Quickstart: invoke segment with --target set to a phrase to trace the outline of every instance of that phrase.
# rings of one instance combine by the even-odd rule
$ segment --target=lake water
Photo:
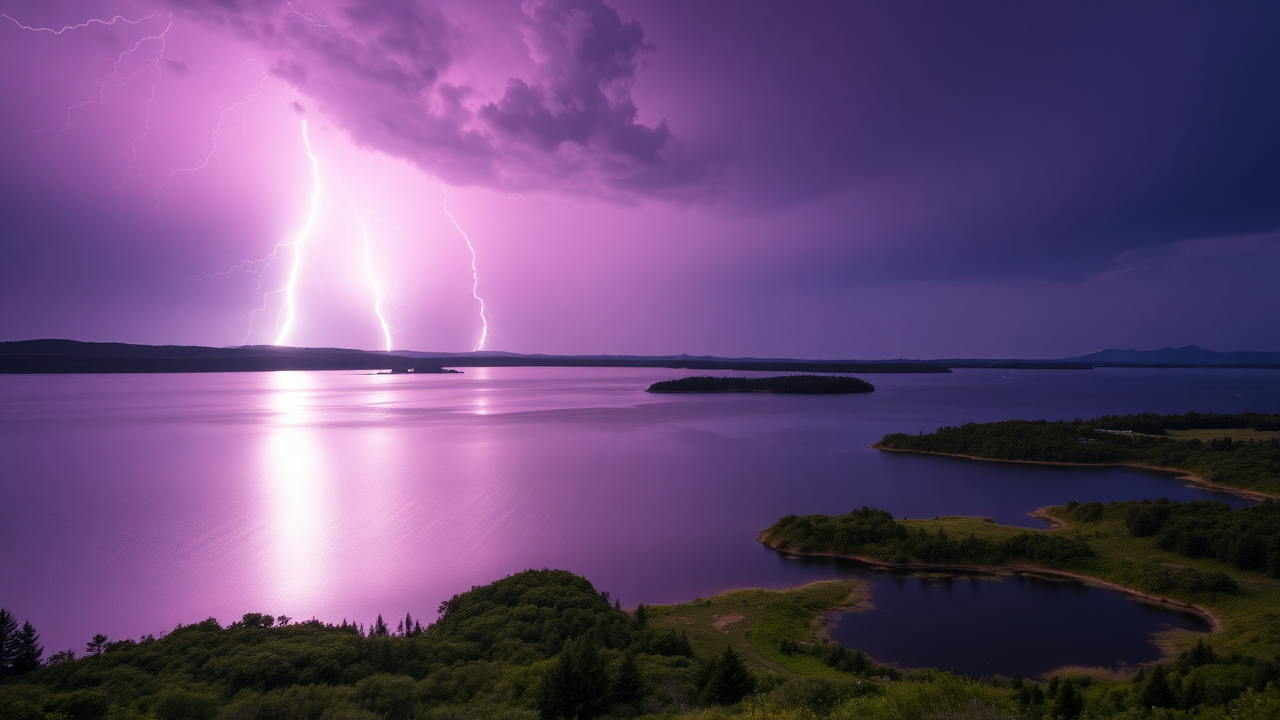
[[[398,376],[340,372],[182,375],[0,376],[0,604],[39,627],[48,650],[80,649],[93,633],[132,638],[213,616],[226,623],[249,611],[369,623],[378,613],[432,619],[441,599],[525,568],[558,567],[582,574],[628,606],[686,601],[738,587],[785,587],[862,572],[844,564],[791,561],[755,542],[757,532],[789,513],[840,513],[865,504],[911,518],[966,513],[1034,527],[1029,510],[1068,501],[1209,497],[1157,472],[1000,464],[878,452],[867,447],[887,432],[919,432],[970,421],[1088,417],[1103,413],[1280,411],[1280,372],[1224,370],[962,371],[944,375],[871,375],[876,393],[844,396],[647,395],[648,383],[689,373],[662,369],[479,368],[460,375]],[[1117,614],[1139,606],[1116,593],[1033,581],[979,582],[977,591],[942,592],[913,580],[889,584],[869,574],[877,610],[845,625],[851,642],[883,660],[951,666],[971,651],[928,640],[926,619],[955,628],[1014,627],[1024,635],[1043,626],[1044,612],[1071,624],[1092,653],[1079,658],[1049,646],[1038,649],[1039,662],[1138,662],[1153,654],[1149,634],[1181,619],[1168,612]],[[911,638],[879,645],[858,622],[869,619],[883,637]],[[984,640],[996,655],[1012,635],[992,633]],[[1023,673],[1037,665],[1018,658]]]

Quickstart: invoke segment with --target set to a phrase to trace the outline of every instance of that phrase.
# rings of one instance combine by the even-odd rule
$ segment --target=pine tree
[[[1188,661],[1192,667],[1197,667],[1212,663],[1216,661],[1216,654],[1212,647],[1202,640],[1198,640],[1196,644],[1187,654]]]
[[[10,674],[17,651],[19,630],[16,621],[13,616],[8,610],[0,608],[0,677]]]
[[[1059,714],[1064,720],[1076,720],[1083,711],[1083,697],[1076,691],[1072,682],[1067,680],[1060,685],[1058,698],[1056,702]]]
[[[755,690],[755,680],[744,664],[740,655],[731,646],[725,648],[724,652],[710,664],[706,685],[703,692],[704,696],[709,703],[721,705],[733,705]]]
[[[1204,681],[1200,679],[1188,679],[1184,686],[1182,706],[1183,710],[1191,710],[1202,704],[1205,699],[1205,692]]]
[[[388,626],[381,615],[379,614],[370,632],[370,636],[386,636],[390,634],[390,631]]]
[[[642,604],[639,603],[635,611],[635,620],[637,625],[642,627],[646,624],[648,615],[646,607]]]
[[[104,652],[109,641],[108,637],[104,634],[99,633],[94,636],[86,646],[86,651],[87,655],[92,656],[100,655]]]
[[[558,718],[575,718],[579,720],[588,720],[605,712],[609,691],[609,683],[604,661],[594,638],[588,634],[566,641],[555,661],[543,677],[537,696],[537,704],[541,717],[547,720]]]
[[[1172,708],[1177,706],[1176,698],[1167,680],[1166,672],[1163,665],[1156,665],[1149,675],[1143,687],[1139,700],[1139,706],[1149,708]]]
[[[622,656],[613,680],[612,689],[612,704],[622,705],[634,708],[638,707],[644,699],[644,682],[637,663],[634,651],[629,649]]]
[[[1011,689],[1020,690],[1024,688],[1024,682],[1018,671],[1014,671],[1010,684]]]
[[[40,667],[40,661],[43,654],[43,648],[39,642],[39,636],[31,622],[25,622],[17,638],[17,646],[12,665],[14,673],[30,672]]]

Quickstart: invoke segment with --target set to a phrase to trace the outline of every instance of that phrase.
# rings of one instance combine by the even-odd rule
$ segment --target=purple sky
[[[1152,348],[1192,343],[1220,350],[1280,350],[1280,4],[1273,2],[687,2],[552,0],[473,3],[224,0],[201,2],[0,2],[0,341],[41,337],[215,345],[261,343],[383,348],[382,312],[394,348],[457,351],[475,347],[483,332],[464,229],[475,250],[476,291],[486,304],[488,349],[548,353],[664,353],[865,358],[986,356],[1057,357],[1112,347]],[[319,180],[317,189],[302,132],[304,120]]]

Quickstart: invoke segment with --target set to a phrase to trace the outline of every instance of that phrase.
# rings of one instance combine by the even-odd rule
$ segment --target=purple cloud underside
[[[630,94],[642,54],[652,51],[638,22],[627,22],[600,0],[533,0],[524,4],[523,34],[537,68],[534,80],[510,79],[501,99],[484,103],[469,86],[441,79],[466,48],[462,32],[436,7],[411,1],[344,4],[333,12],[308,12],[299,4],[242,0],[183,7],[186,11],[276,55],[270,71],[309,97],[361,144],[410,161],[453,184],[479,185],[511,190],[555,188],[567,192],[628,201],[638,196],[689,200],[707,195],[712,174],[708,163],[673,138],[665,120],[652,127],[637,122],[638,110]]]

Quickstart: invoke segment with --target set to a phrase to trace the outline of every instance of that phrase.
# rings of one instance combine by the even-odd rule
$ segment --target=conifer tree
[[[104,634],[99,633],[94,636],[86,646],[86,653],[91,656],[95,656],[100,655],[104,652],[109,641],[108,637]]]
[[[642,627],[646,624],[648,615],[646,607],[642,604],[638,604],[635,613],[635,620],[637,625]]]
[[[634,708],[638,707],[644,699],[644,683],[633,650],[629,649],[621,657],[612,683],[612,704],[622,705]]]
[[[1076,720],[1083,711],[1083,697],[1076,691],[1073,683],[1068,680],[1061,684],[1056,703],[1059,715],[1065,720]]]
[[[379,614],[370,632],[370,636],[386,636],[390,634],[390,631],[388,626],[381,615]]]
[[[19,630],[16,621],[13,616],[8,610],[0,608],[0,677],[3,677],[11,672],[17,651]]]
[[[546,720],[557,718],[567,718],[579,720],[589,720],[605,711],[609,693],[609,683],[605,666],[594,637],[584,635],[565,642],[555,661],[543,677],[537,696],[537,703],[540,715]]]
[[[731,646],[725,648],[724,652],[710,664],[706,685],[703,692],[705,699],[710,703],[721,705],[731,705],[741,701],[744,697],[755,691],[755,679],[746,667],[740,655]]]
[[[1168,682],[1166,672],[1163,665],[1156,665],[1152,670],[1146,680],[1139,698],[1140,706],[1148,708],[1172,708],[1177,706],[1176,698]]]
[[[1205,701],[1205,692],[1204,681],[1200,679],[1188,679],[1184,686],[1182,708],[1186,710],[1192,710]]]
[[[31,622],[25,622],[17,638],[17,645],[12,666],[14,674],[32,671],[40,667],[40,661],[43,654],[43,648],[39,641],[39,636]]]

